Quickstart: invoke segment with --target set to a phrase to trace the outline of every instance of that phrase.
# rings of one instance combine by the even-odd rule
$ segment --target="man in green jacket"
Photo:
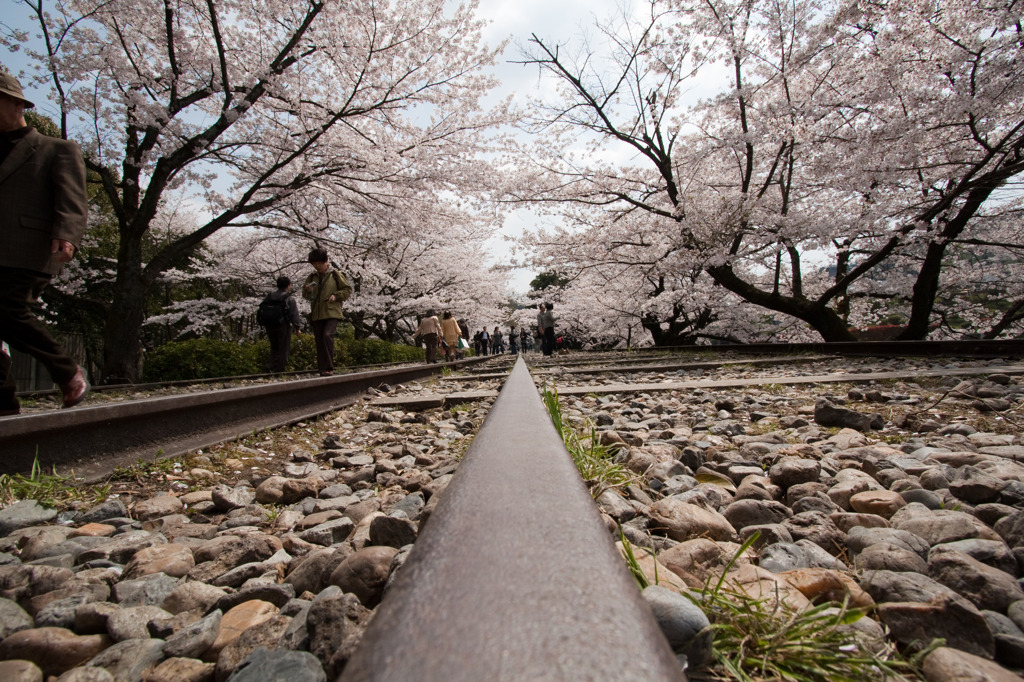
[[[333,374],[334,366],[334,337],[339,320],[343,317],[342,303],[352,294],[352,288],[347,279],[339,272],[330,268],[327,252],[323,249],[315,248],[309,252],[308,261],[316,271],[306,278],[302,291],[303,298],[311,302],[311,319],[317,354],[317,365],[320,376],[327,376]]]

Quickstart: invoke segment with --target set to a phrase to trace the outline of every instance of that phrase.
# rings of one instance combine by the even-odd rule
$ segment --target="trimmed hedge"
[[[233,342],[199,338],[165,344],[147,353],[144,362],[143,381],[152,382],[226,377],[265,373],[269,354],[269,341],[265,338],[252,342]],[[424,360],[425,354],[422,348],[394,344],[377,339],[354,339],[351,334],[339,329],[339,333],[335,340],[335,364],[340,367],[397,362],[414,362]],[[292,337],[291,350],[287,370],[292,371],[316,369],[316,355],[313,335],[306,333]]]

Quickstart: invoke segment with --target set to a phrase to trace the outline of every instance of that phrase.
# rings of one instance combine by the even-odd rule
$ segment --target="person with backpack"
[[[327,253],[324,249],[315,248],[309,252],[308,261],[315,270],[306,278],[302,291],[303,297],[310,302],[311,309],[310,313],[317,354],[317,365],[320,376],[332,376],[334,369],[334,337],[339,321],[343,316],[342,303],[350,297],[352,288],[347,279],[339,272],[330,267]]]
[[[257,322],[265,328],[270,344],[270,353],[267,367],[269,372],[284,372],[290,353],[291,334],[299,332],[301,325],[297,304],[291,293],[291,281],[287,276],[280,276],[276,282],[277,289],[267,295],[261,303],[257,312]]]

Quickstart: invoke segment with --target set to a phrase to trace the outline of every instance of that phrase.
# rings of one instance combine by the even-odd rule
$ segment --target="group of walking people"
[[[302,297],[310,303],[310,318],[317,358],[317,369],[320,376],[331,376],[334,372],[335,335],[339,322],[343,317],[343,302],[351,296],[352,288],[346,277],[339,271],[331,267],[326,249],[316,248],[310,251],[307,260],[314,270],[306,277],[301,290]],[[257,320],[266,330],[270,344],[269,372],[285,372],[290,353],[291,337],[293,333],[300,333],[301,323],[297,304],[292,295],[291,279],[282,275],[276,282],[277,288],[264,299],[257,314]]]
[[[351,295],[352,287],[342,273],[331,267],[326,250],[317,248],[310,251],[307,260],[314,269],[303,282],[301,294],[310,304],[310,316],[317,356],[317,368],[320,376],[331,376],[334,371],[334,340],[338,324],[343,317],[343,304]],[[268,294],[260,305],[256,320],[266,329],[270,344],[269,372],[284,372],[288,362],[292,334],[301,331],[301,321],[289,277],[282,276],[277,279],[276,290]],[[445,361],[452,361],[462,357],[464,350],[469,348],[469,329],[465,319],[455,319],[450,310],[444,310],[440,320],[433,309],[428,309],[420,321],[414,335],[414,342],[425,347],[426,363],[437,364],[442,353]],[[485,326],[472,337],[473,346],[478,355],[496,354],[526,352],[534,348],[534,336],[523,327],[517,332],[514,326],[509,331],[507,348],[502,330],[496,325],[490,333]],[[536,334],[545,355],[553,355],[555,345],[553,304],[546,302],[539,305]]]
[[[438,362],[438,351],[443,352],[446,361],[452,361],[460,357],[464,349],[468,347],[468,326],[464,320],[456,320],[450,310],[445,310],[439,321],[433,309],[429,309],[421,320],[414,336],[414,340],[417,344],[422,343],[426,346],[426,362],[430,364]]]

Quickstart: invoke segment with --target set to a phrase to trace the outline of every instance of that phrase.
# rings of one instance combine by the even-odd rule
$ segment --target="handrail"
[[[558,680],[685,680],[681,668],[619,555],[595,505],[544,408],[523,359],[519,358],[488,416],[362,638],[362,643],[339,679],[353,681]]]

